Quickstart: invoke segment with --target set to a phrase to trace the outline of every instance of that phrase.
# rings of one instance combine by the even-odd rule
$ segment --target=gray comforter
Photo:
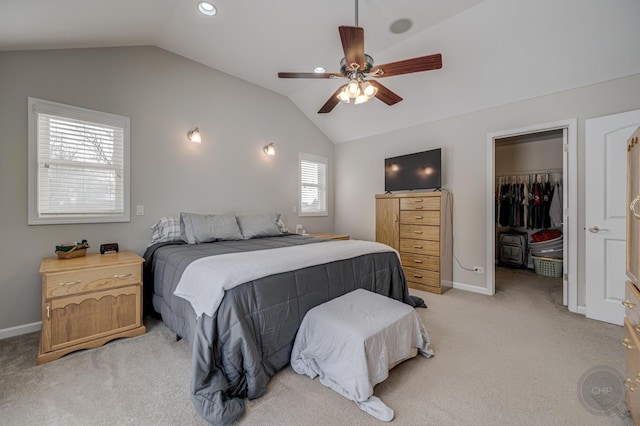
[[[248,282],[227,291],[217,312],[213,317],[205,315],[197,319],[189,303],[173,294],[182,273],[189,263],[201,257],[232,252],[258,250],[317,242],[322,240],[295,235],[190,245],[160,245],[150,247],[145,254],[145,283],[146,298],[152,292],[152,308],[162,315],[163,320],[175,333],[188,339],[193,346],[193,366],[191,388],[191,397],[197,412],[212,424],[231,424],[244,413],[244,398],[254,399],[264,394],[268,382],[273,375],[288,364],[297,330],[307,311],[320,304],[359,288],[363,288],[415,306],[415,302],[410,298],[398,257],[394,252],[371,254],[274,275]]]

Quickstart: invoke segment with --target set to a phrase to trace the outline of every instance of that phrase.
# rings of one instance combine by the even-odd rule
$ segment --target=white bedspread
[[[354,240],[333,240],[298,246],[212,256],[199,259],[193,262],[185,269],[173,294],[188,300],[199,318],[203,314],[214,315],[224,296],[224,292],[246,282],[272,275],[340,260],[348,259],[371,253],[396,251],[387,245],[368,241]]]
[[[415,347],[424,357],[430,357],[435,353],[429,348],[430,342],[427,331],[414,308],[390,298],[363,289],[359,289],[310,309],[304,318],[297,335],[291,355],[291,367],[299,374],[305,374],[311,378],[318,376],[321,383],[356,403],[360,409],[383,421],[393,420],[394,412],[372,393],[374,386],[386,379],[392,366],[415,355]]]

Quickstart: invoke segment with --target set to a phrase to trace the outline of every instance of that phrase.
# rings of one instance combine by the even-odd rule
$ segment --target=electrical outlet
[[[478,266],[474,266],[473,268],[474,272],[481,274],[485,273],[484,272],[484,267]]]

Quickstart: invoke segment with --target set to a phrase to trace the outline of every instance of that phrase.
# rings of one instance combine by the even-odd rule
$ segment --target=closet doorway
[[[487,200],[488,204],[487,261],[487,287],[491,295],[496,293],[496,265],[528,269],[532,279],[556,277],[562,282],[563,304],[573,312],[577,312],[577,215],[575,195],[577,191],[576,152],[576,119],[488,134],[488,165]]]

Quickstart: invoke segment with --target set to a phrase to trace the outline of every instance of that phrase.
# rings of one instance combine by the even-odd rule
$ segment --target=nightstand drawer
[[[400,198],[400,210],[429,210],[440,211],[440,197],[425,197],[421,198],[417,197],[409,197],[405,198]]]
[[[438,272],[440,268],[440,258],[435,256],[426,256],[409,253],[400,252],[402,267],[411,267],[419,269],[424,269]]]
[[[93,291],[110,289],[128,285],[136,284],[141,282],[141,268],[140,264],[130,264],[107,267],[47,274],[43,279],[45,298],[51,298],[60,297]]]

